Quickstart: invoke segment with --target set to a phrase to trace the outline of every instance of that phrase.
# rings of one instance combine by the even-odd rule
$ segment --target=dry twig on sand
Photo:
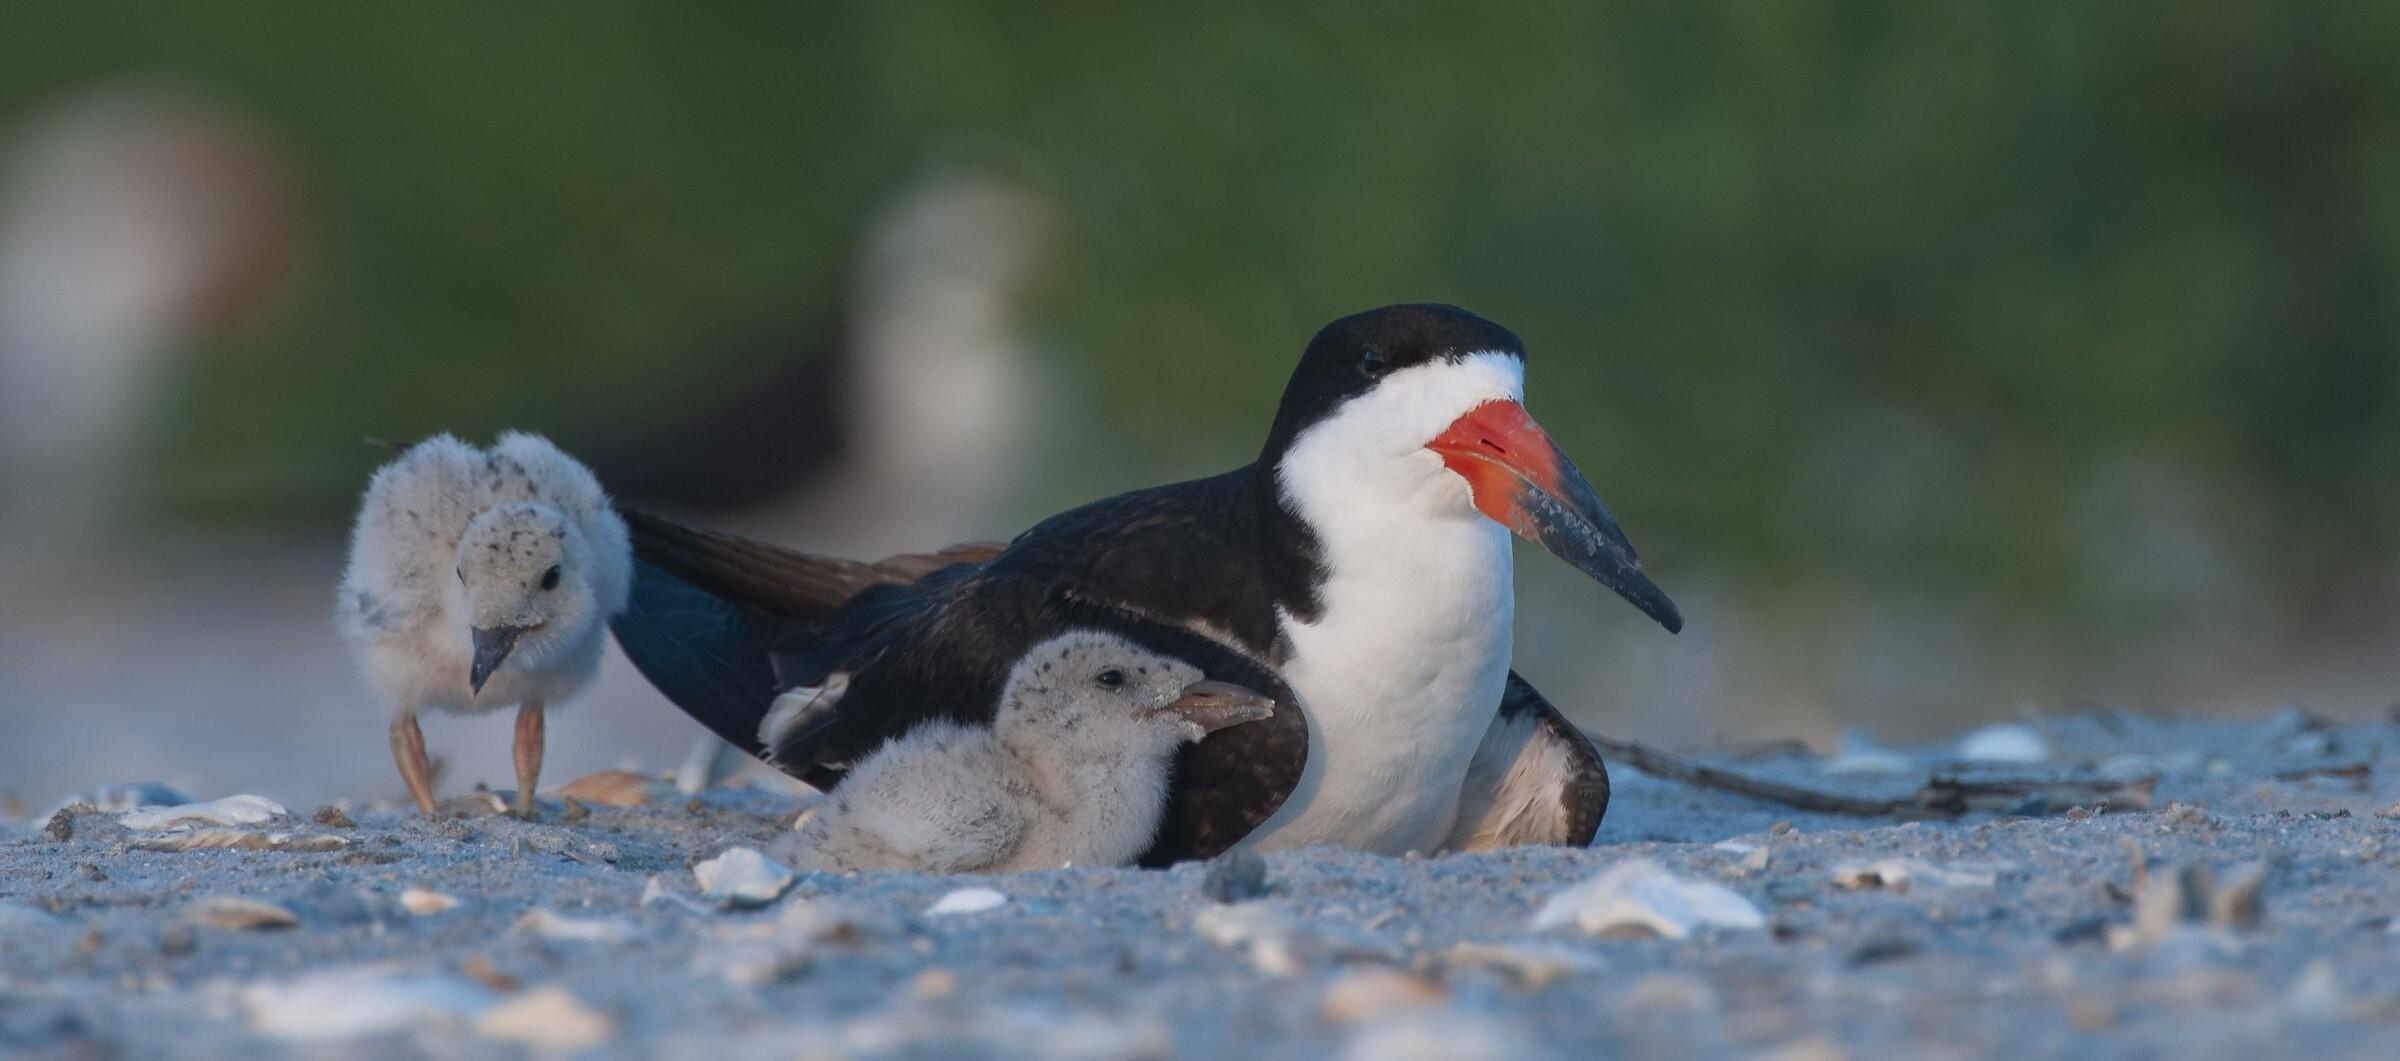
[[[1704,765],[1642,744],[1585,733],[1605,757],[1660,778],[1814,812],[1857,817],[1896,817],[1906,819],[1947,819],[1978,811],[2017,811],[2038,805],[2043,813],[2083,806],[2144,809],[2150,807],[2156,778],[2122,781],[2067,779],[1965,779],[1934,774],[1912,795],[1891,800],[1842,795],[1752,777]]]

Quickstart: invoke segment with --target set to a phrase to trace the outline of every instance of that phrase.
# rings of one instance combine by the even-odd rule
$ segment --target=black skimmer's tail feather
[[[646,558],[637,556],[629,606],[610,624],[621,648],[645,678],[681,710],[732,744],[755,756],[764,755],[758,727],[779,692],[777,675],[766,648],[775,633],[775,621],[766,614],[709,592]]]
[[[731,534],[690,527],[652,514],[628,510],[623,513],[638,558],[714,596],[785,619],[805,622],[819,619],[872,586],[913,582],[936,570],[960,563],[981,564],[999,553],[1003,547],[995,543],[965,543],[932,553],[900,555],[870,563],[807,553]]]

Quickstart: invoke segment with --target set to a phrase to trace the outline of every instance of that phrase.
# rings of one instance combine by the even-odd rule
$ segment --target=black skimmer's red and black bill
[[[1269,721],[1223,731],[1183,753],[1166,822],[1146,864],[1207,856],[1243,840],[1267,848],[1329,843],[1391,853],[1528,842],[1587,843],[1606,808],[1606,774],[1591,746],[1508,667],[1513,639],[1512,529],[1610,587],[1673,632],[1682,621],[1583,476],[1523,409],[1524,347],[1510,331],[1454,306],[1401,304],[1342,318],[1318,332],[1292,375],[1259,461],[1217,476],[1126,493],[1054,516],[1009,543],[872,564],[821,558],[639,516],[631,520],[639,564],[633,605],[614,623],[620,642],[644,675],[691,716],[785,770],[824,786],[883,742],[932,717],[988,723],[1004,679],[1025,650],[1075,625],[1110,629],[1198,665],[1209,677],[1267,691],[1288,707]]]

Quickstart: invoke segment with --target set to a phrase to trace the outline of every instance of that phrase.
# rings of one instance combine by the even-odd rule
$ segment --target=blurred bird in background
[[[15,134],[0,166],[0,539],[51,553],[100,537],[122,537],[110,525],[139,504],[130,467],[143,458],[177,359],[229,333],[271,318],[289,299],[306,225],[294,174],[271,137],[256,123],[194,94],[158,85],[112,85],[70,97],[36,114]]]
[[[0,582],[12,597],[52,591],[66,581],[62,558],[108,559],[46,615],[0,618],[0,713],[22,737],[0,761],[7,787],[38,799],[94,777],[157,776],[201,792],[242,783],[265,746],[309,753],[277,756],[279,795],[295,799],[398,794],[359,731],[371,713],[324,710],[327,701],[372,699],[332,652],[322,594],[342,565],[336,529],[213,538],[202,528],[127,521],[155,503],[156,478],[143,464],[180,359],[271,317],[288,300],[306,223],[297,170],[253,120],[185,93],[109,87],[79,95],[29,121],[10,142],[0,248],[0,542],[41,543],[0,560]],[[1040,367],[1021,330],[1022,303],[1051,261],[1053,207],[1033,185],[963,165],[928,166],[860,225],[837,327],[778,332],[772,372],[724,375],[719,398],[666,425],[576,422],[555,433],[629,504],[710,515],[757,534],[808,542],[948,541],[989,533],[1021,481]],[[607,765],[665,766],[700,733],[614,657],[579,703],[579,726],[552,736],[550,760],[566,776]],[[462,720],[451,775],[508,778],[507,734],[473,732],[489,720]],[[124,704],[155,705],[141,728],[124,727]],[[337,444],[399,429],[366,422]],[[129,554],[97,548],[115,537],[136,543]]]

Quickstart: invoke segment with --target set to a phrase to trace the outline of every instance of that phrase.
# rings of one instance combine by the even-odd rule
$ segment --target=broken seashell
[[[399,903],[404,910],[413,915],[423,916],[446,912],[460,906],[460,901],[453,896],[420,888],[411,887],[403,891],[399,897]]]
[[[495,793],[483,790],[477,790],[456,795],[440,801],[436,806],[437,813],[443,817],[466,818],[478,818],[500,816],[508,813],[510,806]]]
[[[1368,968],[1345,973],[1325,989],[1320,1006],[1322,1014],[1329,1020],[1345,1024],[1354,1023],[1389,1012],[1437,1005],[1447,1000],[1448,992],[1442,986],[1415,974],[1382,968]]]
[[[474,1023],[474,1030],[485,1038],[522,1045],[540,1051],[573,1052],[594,1048],[613,1039],[617,1033],[616,1020],[589,1007],[564,987],[552,985],[524,992],[484,1012]]]
[[[1452,1009],[1391,1014],[1389,1019],[1363,1023],[1338,1057],[1345,1061],[1505,1061],[1511,1059],[1560,1055],[1555,1043],[1535,1043],[1514,1026],[1501,1024],[1483,1015]]]
[[[958,986],[957,976],[946,968],[934,967],[922,971],[910,981],[909,990],[911,997],[922,1000],[946,997],[955,993]]]
[[[587,804],[597,804],[620,807],[638,807],[649,801],[657,781],[647,776],[622,769],[604,769],[575,779],[555,790],[554,794],[564,798],[571,798]]]
[[[972,887],[954,890],[944,895],[925,911],[927,916],[941,916],[984,912],[999,907],[1007,902],[1007,897],[999,891],[985,887]]]
[[[189,803],[171,806],[147,806],[123,813],[118,820],[129,829],[144,831],[159,831],[185,825],[207,825],[230,826],[255,824],[288,814],[283,806],[263,797],[252,795],[236,795],[202,803]]]
[[[1877,745],[1863,734],[1855,731],[1845,731],[1838,739],[1835,753],[1823,761],[1820,768],[1824,773],[1839,775],[1897,774],[1910,771],[1916,764],[1909,756]]]
[[[1531,925],[1537,930],[1572,924],[1591,934],[1651,934],[1680,940],[1701,928],[1753,929],[1765,927],[1765,917],[1750,900],[1719,884],[1680,878],[1650,859],[1636,859],[1618,864],[1590,880],[1552,896],[1537,913]]]
[[[1932,887],[1992,887],[1996,883],[1997,871],[1987,868],[1971,869],[1941,866],[1914,858],[1896,857],[1866,862],[1845,863],[1833,869],[1832,878],[1837,885],[1851,890],[1881,888],[1905,889],[1913,885]]]
[[[406,974],[378,966],[315,973],[290,982],[252,985],[241,990],[240,1000],[252,1031],[274,1038],[306,1042],[329,1042],[409,1030],[440,1021],[466,1018],[490,1008],[495,999],[491,992],[470,981],[447,975]]]
[[[583,919],[567,917],[547,909],[536,909],[515,923],[512,930],[531,934],[548,941],[617,944],[630,940],[635,933],[632,923],[617,919]]]
[[[131,839],[126,846],[136,850],[171,852],[226,849],[302,853],[319,853],[343,850],[351,845],[344,837],[315,833],[271,833],[246,830],[216,828],[181,830]]]
[[[1489,969],[1504,976],[1514,987],[1530,990],[1540,990],[1558,981],[1578,974],[1599,971],[1605,964],[1596,956],[1560,947],[1502,944],[1458,943],[1442,954],[1442,961],[1447,967]]]
[[[2052,757],[2047,741],[2039,731],[2030,726],[2014,723],[1987,725],[1960,738],[1956,748],[1957,759],[1973,762],[2027,764],[2047,762]]]
[[[770,904],[783,895],[794,883],[794,874],[789,868],[748,847],[732,847],[715,858],[695,864],[692,871],[704,895],[728,908],[756,907]]]
[[[234,931],[269,930],[296,927],[300,920],[292,911],[274,904],[237,897],[219,896],[202,898],[187,904],[182,911],[183,919],[212,927]]]
[[[2147,873],[2147,881],[2136,896],[2134,924],[2115,928],[2109,936],[2110,948],[2121,951],[2154,946],[2179,937],[2199,939],[2222,950],[2239,947],[2238,935],[2256,930],[2264,919],[2263,893],[2268,871],[2263,863],[2249,862],[2226,869],[2221,880],[2204,866],[2190,864],[2167,866]]]

